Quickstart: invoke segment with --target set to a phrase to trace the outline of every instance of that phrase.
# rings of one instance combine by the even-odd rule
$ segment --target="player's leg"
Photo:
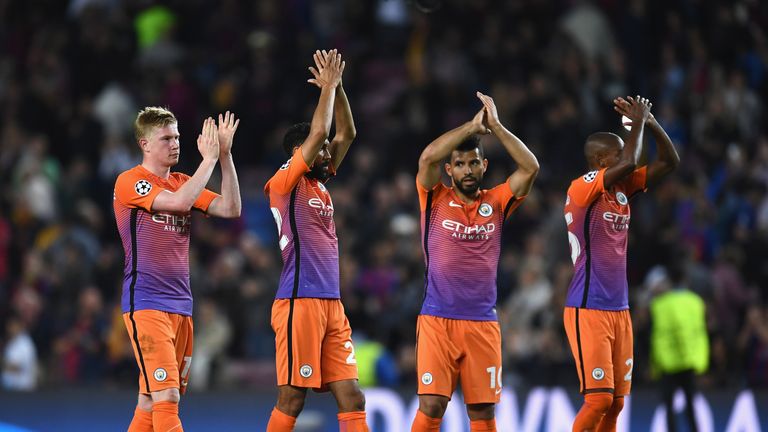
[[[273,303],[272,314],[272,327],[275,332],[278,397],[276,405],[271,414],[267,428],[267,432],[288,432],[293,430],[297,417],[303,409],[307,388],[321,388],[320,350],[326,325],[325,315],[319,309],[318,299],[301,298],[299,299],[278,299]]]
[[[347,379],[328,383],[328,386],[330,390],[337,402],[338,408],[338,414],[339,430],[342,432],[368,432],[366,420],[365,405],[365,398],[359,386],[357,379]]]
[[[495,413],[495,404],[489,403],[484,404],[467,404],[467,411],[470,421],[470,432],[496,432]]]
[[[629,310],[623,310],[625,311],[603,312],[609,319],[613,320],[614,326],[613,356],[614,376],[614,398],[610,408],[606,413],[598,428],[598,432],[615,432],[618,417],[624,406],[624,396],[629,395],[631,390],[632,377],[634,364],[633,357],[633,334]]]
[[[455,324],[459,332],[452,339],[462,341],[464,356],[460,362],[460,379],[469,418],[471,431],[496,431],[495,414],[495,405],[499,402],[502,389],[501,377],[502,373],[501,338],[500,327],[496,321],[472,321],[456,320]]]
[[[461,350],[454,343],[449,332],[454,320],[425,315],[419,315],[417,323],[417,373],[419,377],[418,391],[419,399],[419,407],[412,426],[412,432],[431,431],[438,431],[445,410],[455,388],[459,374],[459,367],[458,360],[461,355]]]
[[[615,432],[616,430],[618,417],[624,406],[624,396],[614,396],[612,403],[610,407],[599,424],[596,432]]]
[[[183,431],[181,421],[179,415],[179,409],[180,393],[178,388],[171,388],[158,391],[153,391],[151,395],[153,403],[152,408],[153,427],[154,432]]]
[[[591,432],[597,430],[597,426],[605,415],[611,408],[613,401],[613,397],[610,393],[602,392],[586,394],[584,398],[584,403],[577,414],[572,428],[573,432]]]
[[[321,366],[323,385],[328,387],[337,401],[339,427],[341,432],[368,432],[365,410],[365,398],[358,384],[358,373],[352,337],[352,331],[340,300],[325,299],[319,301],[324,308],[328,321],[325,335],[322,343]]]
[[[165,314],[171,324],[171,328],[175,333],[170,342],[174,348],[175,363],[173,368],[169,368],[165,373],[174,377],[174,387],[152,392],[153,409],[152,407],[153,424],[155,432],[175,431],[182,431],[182,425],[179,415],[179,403],[181,395],[185,393],[187,387],[192,358],[193,344],[193,325],[191,317],[174,314]],[[155,380],[161,380],[164,368],[156,368],[153,373]]]
[[[137,348],[135,340],[138,341],[138,334],[134,335],[134,331],[135,327],[132,319],[129,313],[125,313],[123,316],[128,334],[134,349],[135,356],[140,373],[139,378],[139,391],[137,403],[132,420],[128,428],[128,432],[153,432],[152,419],[152,401],[144,383],[144,378],[142,366],[143,359],[139,357],[139,351]]]
[[[128,432],[153,432],[152,417],[152,400],[150,396],[145,394],[139,394],[138,399],[133,418],[128,428]]]
[[[267,432],[288,432],[293,430],[297,417],[303,409],[307,389],[288,385],[280,385],[278,388],[278,399],[276,404],[272,411],[267,427]]]
[[[147,410],[147,395],[151,395],[151,406],[152,426],[154,431],[164,431],[174,427],[176,431],[181,431],[181,423],[178,414],[179,389],[181,385],[180,366],[177,360],[177,348],[174,341],[178,339],[179,328],[187,317],[154,310],[142,310],[124,314],[124,318],[134,350],[140,371],[140,404],[138,408],[145,412],[138,412],[142,416]],[[191,352],[191,339],[181,339],[183,346]],[[189,324],[191,332],[191,320]]]
[[[580,382],[580,392],[585,395],[583,404],[576,416],[573,426],[573,432],[594,431],[613,404],[614,385],[612,348],[613,326],[604,311],[566,307],[564,313],[564,325],[575,362]]]
[[[436,432],[440,430],[441,421],[450,400],[450,398],[445,396],[428,394],[418,394],[419,406],[414,420],[412,424],[411,432]]]

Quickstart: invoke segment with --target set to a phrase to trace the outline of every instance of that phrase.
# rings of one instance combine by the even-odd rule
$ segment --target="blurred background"
[[[534,389],[565,388],[576,410],[578,381],[562,325],[562,309],[572,270],[562,210],[569,181],[587,171],[582,149],[586,136],[597,130],[624,132],[610,103],[613,97],[640,94],[651,98],[655,115],[676,144],[683,163],[666,181],[634,201],[628,253],[628,274],[635,333],[634,386],[652,411],[660,401],[651,365],[651,302],[669,259],[681,259],[686,271],[684,285],[705,300],[709,369],[698,378],[699,388],[714,408],[716,430],[723,430],[736,399],[724,396],[747,389],[766,429],[768,373],[768,125],[764,101],[768,95],[768,3],[757,0],[594,0],[419,0],[175,0],[0,0],[0,315],[4,398],[32,402],[68,392],[90,396],[112,391],[120,401],[111,431],[129,424],[138,372],[119,308],[124,256],[111,209],[115,176],[141,162],[131,131],[136,112],[149,104],[169,107],[179,119],[182,145],[180,171],[191,173],[200,161],[194,141],[204,118],[231,109],[242,119],[233,150],[243,193],[243,217],[230,221],[195,218],[190,253],[191,281],[195,298],[195,348],[190,395],[258,395],[258,411],[239,413],[258,422],[268,413],[274,392],[274,336],[270,327],[270,309],[282,265],[276,241],[276,228],[262,188],[287,157],[281,149],[282,134],[290,124],[310,120],[319,92],[307,82],[314,49],[339,48],[347,64],[343,80],[359,133],[337,178],[330,182],[340,246],[342,298],[353,329],[363,386],[392,389],[410,400],[415,390],[415,321],[423,295],[423,266],[415,176],[419,152],[437,135],[470,119],[481,106],[474,94],[477,89],[494,96],[503,123],[535,152],[542,167],[532,193],[506,225],[498,275],[498,311],[503,334],[504,384],[521,400]],[[499,184],[515,167],[494,138],[483,138],[490,165],[484,186]],[[647,158],[654,158],[655,146],[648,139]],[[216,173],[208,187],[218,191]]]

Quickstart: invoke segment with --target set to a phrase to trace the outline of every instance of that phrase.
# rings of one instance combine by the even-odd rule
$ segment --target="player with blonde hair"
[[[241,210],[241,196],[231,150],[234,135],[240,122],[231,114],[219,115],[218,124],[210,117],[204,121],[201,133],[197,136],[197,147],[203,159],[192,177],[171,170],[179,161],[181,149],[177,118],[168,109],[148,106],[140,112],[135,121],[135,136],[143,157],[141,164],[120,174],[116,181],[113,201],[115,216],[125,253],[125,265],[122,298],[122,312],[140,372],[138,402],[128,432],[182,431],[177,404],[187,388],[189,370],[192,359],[193,334],[192,327],[192,296],[189,279],[189,247],[192,209],[208,215],[229,218],[239,217]],[[217,162],[222,166],[221,195],[205,189]]]

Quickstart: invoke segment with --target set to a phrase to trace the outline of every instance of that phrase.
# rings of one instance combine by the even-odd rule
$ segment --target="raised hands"
[[[490,132],[486,120],[486,110],[487,109],[483,108],[474,116],[470,123],[471,128],[469,133],[476,134],[489,134]]]
[[[308,79],[308,82],[314,84],[320,88],[324,86],[329,86],[335,89],[341,82],[342,75],[345,67],[345,63],[342,59],[341,54],[335,49],[329,51],[321,50],[317,50],[313,55],[313,57],[316,67],[309,66],[309,69],[313,76],[313,78]]]
[[[495,103],[491,97],[482,93],[478,91],[476,94],[477,96],[483,104],[484,108],[483,109],[485,113],[485,122],[489,129],[492,129],[501,124],[499,120],[497,109]]]
[[[218,137],[220,156],[230,155],[234,136],[239,124],[239,119],[236,119],[234,113],[227,112],[223,115],[219,113],[218,120]]]
[[[638,95],[634,98],[628,95],[627,99],[620,97],[614,99],[614,110],[618,113],[627,117],[632,121],[632,126],[638,123],[644,124],[650,121],[653,117],[650,111],[652,104],[647,98],[643,98]]]
[[[216,160],[219,158],[220,148],[217,126],[213,118],[209,117],[204,121],[201,133],[198,136],[197,141],[198,149],[204,160]]]

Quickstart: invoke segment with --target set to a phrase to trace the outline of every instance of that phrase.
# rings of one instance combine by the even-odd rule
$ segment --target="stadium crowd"
[[[147,105],[167,106],[179,117],[182,145],[180,171],[189,172],[200,160],[193,142],[203,118],[230,109],[243,119],[233,147],[243,195],[243,217],[232,222],[194,217],[190,259],[196,332],[191,386],[199,388],[274,385],[274,335],[270,327],[270,310],[281,267],[275,224],[263,191],[264,183],[285,160],[280,141],[288,125],[309,119],[317,97],[307,69],[317,48],[339,48],[347,62],[344,78],[358,132],[346,163],[330,184],[340,245],[342,298],[353,328],[363,385],[415,385],[415,318],[422,303],[424,270],[415,179],[419,153],[435,136],[469,119],[480,107],[474,95],[478,89],[494,97],[505,124],[535,152],[542,167],[532,193],[506,225],[498,280],[506,385],[577,385],[561,321],[572,266],[562,210],[569,181],[587,171],[582,150],[585,137],[596,130],[623,131],[611,104],[613,97],[640,94],[652,98],[654,113],[678,147],[683,163],[668,180],[634,200],[628,266],[635,333],[635,384],[649,382],[649,273],[683,251],[690,287],[706,300],[711,348],[710,368],[701,381],[704,387],[768,385],[768,118],[763,101],[768,95],[768,3],[756,1],[673,0],[445,1],[441,9],[427,14],[406,0],[243,0],[154,2],[147,0],[0,1],[0,315],[5,375],[37,373],[38,380],[2,380],[6,388],[108,384],[133,388],[137,371],[119,308],[123,253],[112,212],[112,189],[117,175],[141,161],[131,130],[137,111]],[[510,158],[491,137],[484,141],[490,165],[485,187],[500,183],[512,169]],[[39,372],[14,369],[13,358],[37,359]]]

